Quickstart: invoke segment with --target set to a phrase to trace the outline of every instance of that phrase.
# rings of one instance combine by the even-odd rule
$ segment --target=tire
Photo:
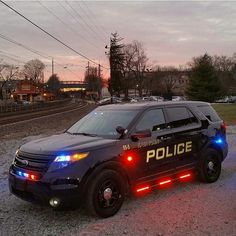
[[[87,207],[89,212],[93,215],[105,218],[112,216],[118,212],[122,205],[124,201],[125,192],[125,188],[126,184],[123,177],[118,172],[107,169],[103,169],[100,174],[91,180],[88,186],[87,197]]]
[[[215,151],[217,150],[211,149],[210,148],[206,150],[200,162],[200,171],[199,169],[200,174],[199,176],[201,181],[207,183],[212,183],[217,181],[221,173],[221,158],[219,152]]]

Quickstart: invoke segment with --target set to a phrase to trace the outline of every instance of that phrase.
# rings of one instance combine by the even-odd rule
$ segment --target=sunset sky
[[[117,31],[120,36],[124,38],[123,42],[127,43],[137,40],[143,42],[148,56],[150,67],[156,65],[184,65],[193,57],[205,53],[231,56],[236,50],[236,2],[202,1],[118,1],[41,1],[5,1],[9,5],[71,47],[97,63],[101,63],[105,67],[109,67],[105,46],[109,46],[110,34]],[[0,36],[7,37],[34,50],[45,56],[45,57],[34,54],[26,49],[0,38],[0,58],[5,62],[22,65],[28,60],[38,58],[46,64],[45,78],[51,74],[51,62],[49,58],[53,57],[55,62],[55,71],[60,76],[61,80],[79,80],[83,78],[87,60],[69,50],[48,36],[12,11],[0,2]],[[103,69],[103,74],[106,79],[109,75],[109,70]]]

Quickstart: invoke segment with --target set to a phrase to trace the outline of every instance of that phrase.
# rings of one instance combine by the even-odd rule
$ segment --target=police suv
[[[130,193],[141,194],[168,184],[198,176],[200,180],[209,183],[214,182],[219,178],[221,171],[221,164],[228,152],[228,145],[226,139],[226,125],[219,117],[210,104],[202,102],[150,102],[148,103],[124,104],[109,105],[97,108],[76,123],[64,133],[29,142],[21,146],[17,151],[9,172],[9,186],[12,193],[21,198],[28,201],[45,203],[55,208],[59,208],[67,206],[85,205],[90,212],[101,217],[108,217],[113,215],[120,209],[126,195]]]

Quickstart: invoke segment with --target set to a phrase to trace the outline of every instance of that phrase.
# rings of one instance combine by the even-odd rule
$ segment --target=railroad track
[[[0,118],[0,126],[1,126],[24,123],[28,121],[40,119],[47,117],[54,116],[61,114],[62,114],[75,111],[77,110],[81,110],[81,112],[83,112],[87,109],[91,108],[91,105],[90,105],[86,103],[73,103],[65,107],[60,108],[56,108],[49,110],[40,111],[27,114],[21,114],[8,117],[6,117]]]

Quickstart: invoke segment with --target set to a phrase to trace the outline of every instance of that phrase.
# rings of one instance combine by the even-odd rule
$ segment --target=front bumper
[[[50,183],[50,181],[46,181],[42,179],[37,181],[28,180],[15,174],[12,168],[10,168],[9,175],[9,188],[11,193],[22,199],[30,202],[37,203],[45,205],[49,205],[49,201],[53,198],[56,198],[60,200],[60,205],[66,206],[70,206],[77,205],[81,202],[81,196],[79,187],[79,183],[72,183],[74,184],[69,183],[65,180],[64,182],[61,181],[55,184]]]
[[[222,161],[225,160],[225,159],[228,154],[228,144],[226,141],[225,144],[223,148],[222,149],[223,158]]]

